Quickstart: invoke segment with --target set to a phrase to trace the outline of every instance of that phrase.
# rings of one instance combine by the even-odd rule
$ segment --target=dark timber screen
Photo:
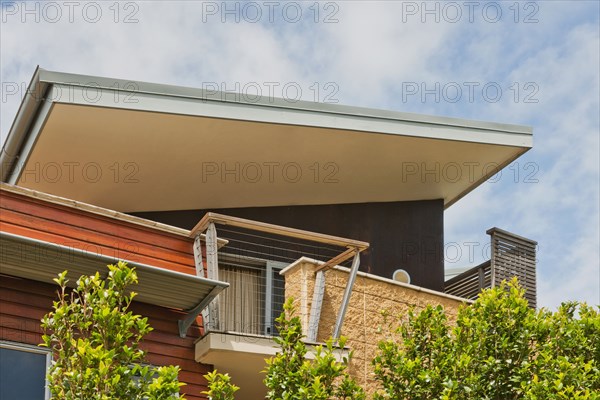
[[[535,308],[537,304],[536,299],[536,250],[537,242],[497,228],[493,228],[485,232],[491,236],[491,259],[445,282],[445,292],[457,296],[475,300],[482,289],[498,286],[502,281],[517,277],[521,285],[526,291],[525,295],[531,307]]]

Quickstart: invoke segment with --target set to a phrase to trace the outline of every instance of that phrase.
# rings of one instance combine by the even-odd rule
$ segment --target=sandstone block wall
[[[390,335],[390,326],[393,328],[406,318],[408,310],[412,307],[420,309],[429,304],[443,306],[451,319],[456,316],[459,306],[467,300],[379,277],[359,272],[356,279],[341,334],[348,338],[347,345],[353,352],[350,368],[350,372],[371,395],[377,389],[373,378],[371,361],[377,352],[377,343]],[[286,299],[292,297],[301,317],[306,335],[311,327],[308,326],[315,282],[315,272],[318,262],[306,259],[301,259],[282,271],[286,281],[285,290]],[[324,341],[332,335],[338,313],[349,276],[349,269],[337,267],[325,273],[325,289],[319,322],[317,340]],[[386,319],[383,312],[388,315]]]

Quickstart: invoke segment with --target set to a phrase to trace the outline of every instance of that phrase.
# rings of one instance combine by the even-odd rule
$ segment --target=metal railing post
[[[360,253],[356,250],[354,257],[350,273],[349,279],[346,286],[342,301],[337,317],[336,323],[333,334],[333,339],[337,340],[340,336],[343,323],[348,306],[350,298],[352,293],[353,287],[360,263]]]

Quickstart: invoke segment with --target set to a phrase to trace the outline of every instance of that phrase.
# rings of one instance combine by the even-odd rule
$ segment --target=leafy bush
[[[138,347],[142,338],[152,330],[146,319],[127,310],[136,294],[126,288],[138,282],[135,270],[122,261],[115,265],[110,265],[107,280],[102,279],[99,273],[79,278],[74,289],[70,292],[67,288],[66,270],[53,280],[60,286],[59,299],[53,303],[53,310],[42,318],[43,345],[51,349],[53,354],[53,361],[48,373],[49,387],[53,399],[65,400],[84,399],[106,400],[111,399],[138,399],[159,400],[176,399],[183,384],[178,382],[178,367],[170,366],[155,369],[144,365],[145,353]]]
[[[386,399],[501,400],[519,399],[532,400],[559,399],[600,400],[600,316],[599,311],[585,304],[565,303],[554,313],[546,310],[536,311],[529,307],[522,288],[514,280],[499,287],[484,291],[474,303],[460,308],[455,324],[450,324],[442,307],[429,306],[419,313],[409,312],[407,321],[394,331],[399,336],[379,342],[379,353],[373,360],[375,375],[383,389],[374,398],[378,400]]]
[[[362,400],[366,397],[363,390],[347,372],[348,358],[344,357],[340,363],[335,357],[333,340],[329,340],[325,347],[317,346],[314,361],[306,358],[307,348],[303,340],[302,328],[300,318],[295,315],[296,311],[293,306],[293,299],[288,299],[284,305],[284,311],[277,320],[280,337],[273,338],[282,349],[275,356],[267,360],[266,377],[264,381],[268,390],[267,399],[274,400],[316,400],[345,399]],[[344,347],[346,340],[342,337],[337,344],[340,349]]]
[[[222,374],[217,372],[219,371],[215,370],[203,376],[207,379],[209,390],[202,393],[207,394],[211,400],[233,400],[235,392],[239,391],[239,387],[231,383],[230,376],[227,374]]]

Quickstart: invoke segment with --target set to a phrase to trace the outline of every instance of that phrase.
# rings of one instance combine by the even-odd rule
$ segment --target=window
[[[0,399],[5,400],[40,400],[49,399],[49,393],[46,382],[46,374],[50,364],[51,356],[49,351],[33,346],[9,342],[0,341]]]
[[[219,260],[219,280],[227,282],[231,285],[219,295],[219,330],[225,331],[259,335],[276,335],[275,320],[283,311],[284,295],[284,279],[279,273],[286,263],[269,261],[237,256],[228,256],[222,255]]]

